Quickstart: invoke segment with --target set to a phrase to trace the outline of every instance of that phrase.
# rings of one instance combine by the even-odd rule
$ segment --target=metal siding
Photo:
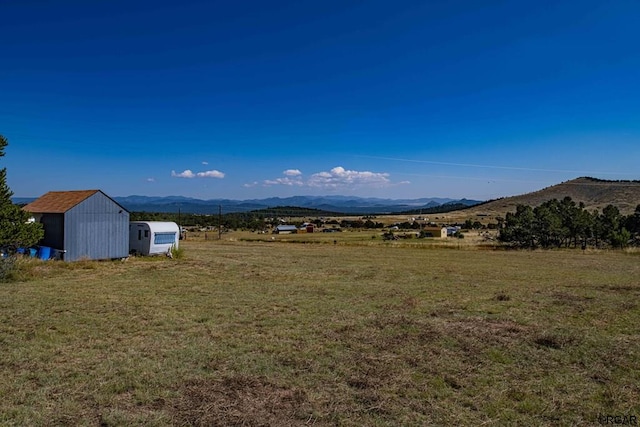
[[[83,258],[94,259],[109,259],[127,257],[129,249],[129,213],[102,193],[98,192],[65,213],[65,246],[66,252],[64,259],[68,261],[75,261]]]

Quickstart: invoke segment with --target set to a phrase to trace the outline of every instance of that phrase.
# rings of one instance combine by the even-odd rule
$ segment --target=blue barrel
[[[44,246],[40,246],[38,253],[38,257],[43,260],[47,260],[50,258],[51,252],[51,248],[49,247]]]

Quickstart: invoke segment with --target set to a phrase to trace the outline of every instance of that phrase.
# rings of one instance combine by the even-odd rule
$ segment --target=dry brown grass
[[[346,236],[339,243],[311,244],[276,241],[186,241],[183,259],[135,258],[125,262],[46,263],[28,260],[22,271],[29,280],[0,285],[0,425],[339,425],[594,425],[598,413],[640,414],[640,345],[638,338],[640,271],[637,254],[602,251],[485,251],[388,244]]]
[[[283,387],[272,383],[267,378],[239,375],[224,378],[208,379],[203,378],[187,381],[180,385],[179,396],[174,402],[170,410],[173,422],[180,425],[203,426],[281,426],[299,425],[312,420],[311,407],[304,391],[295,387]]]

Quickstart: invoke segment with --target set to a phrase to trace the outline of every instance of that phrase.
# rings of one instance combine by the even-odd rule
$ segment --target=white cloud
[[[296,178],[283,177],[285,178],[278,178],[274,180],[266,180],[262,183],[266,186],[276,185],[299,186],[303,186],[304,182],[300,178],[294,177]]]
[[[205,161],[200,162],[204,165],[208,165],[209,163],[206,161]]]
[[[215,170],[206,171],[202,172],[195,173],[188,169],[180,173],[176,173],[176,172],[172,170],[171,175],[172,177],[181,178],[190,178],[188,179],[195,178],[220,178],[218,179],[224,178],[225,174],[222,172]]]
[[[387,173],[379,173],[367,171],[361,171],[347,170],[340,166],[327,171],[322,171],[314,174],[307,180],[302,179],[302,172],[297,169],[291,169],[283,171],[283,177],[261,181],[263,186],[285,185],[286,186],[303,186],[315,188],[332,189],[347,189],[363,187],[383,188],[399,184],[392,184]],[[251,184],[245,184],[245,187],[255,186],[255,183]],[[407,180],[400,184],[409,184]]]
[[[200,178],[216,178],[221,179],[225,177],[225,173],[215,170],[211,170],[209,171],[199,172],[195,175]]]
[[[291,177],[295,176],[299,176],[303,174],[302,173],[300,170],[296,169],[288,169],[283,172],[283,175]]]
[[[195,176],[195,174],[190,170],[188,169],[180,173],[176,173],[176,172],[172,170],[171,172],[171,176],[173,177],[182,178],[194,178]]]
[[[243,187],[247,188],[251,188],[257,186],[259,183],[257,181],[253,181],[255,182],[243,184]]]
[[[367,171],[361,171],[347,170],[340,166],[330,170],[317,173],[311,176],[307,183],[311,187],[330,189],[362,187],[372,187],[381,188],[390,186],[389,173],[379,173]]]
[[[148,182],[155,182],[155,178],[151,177],[150,177],[145,180]]]
[[[262,185],[267,187],[274,185],[297,186],[304,186],[305,184],[301,176],[302,172],[297,169],[290,169],[283,171],[284,177],[273,179],[263,180]]]

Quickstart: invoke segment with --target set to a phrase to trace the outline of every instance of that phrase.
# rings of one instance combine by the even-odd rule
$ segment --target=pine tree
[[[37,244],[42,238],[44,234],[41,224],[29,222],[30,214],[22,209],[11,201],[13,194],[6,182],[6,167],[0,170],[0,246],[10,250],[14,250],[19,247],[28,247]],[[4,150],[9,143],[4,136],[0,135],[0,158],[5,156]]]
[[[0,206],[3,206],[7,203],[11,203],[11,198],[13,194],[7,185],[6,180],[6,168],[2,168],[0,171]],[[0,135],[0,158],[5,156],[4,150],[8,144],[7,140],[4,136]]]

